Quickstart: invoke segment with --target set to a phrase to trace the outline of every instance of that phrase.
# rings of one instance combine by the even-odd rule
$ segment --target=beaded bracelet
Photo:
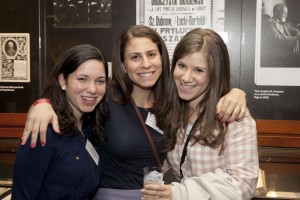
[[[31,105],[34,106],[41,103],[46,103],[51,104],[51,100],[46,98],[42,98],[37,100]]]

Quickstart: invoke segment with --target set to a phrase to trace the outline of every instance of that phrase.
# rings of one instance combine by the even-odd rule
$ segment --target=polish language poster
[[[214,30],[220,32],[224,31],[224,12],[225,0],[150,0],[137,0],[136,11],[136,24],[146,25],[153,28],[161,35],[165,42],[169,51],[170,56],[171,58],[175,47],[178,42],[186,33],[195,28],[201,27],[202,28],[209,28]]]

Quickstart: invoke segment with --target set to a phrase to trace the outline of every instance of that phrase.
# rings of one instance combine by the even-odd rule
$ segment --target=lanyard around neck
[[[187,153],[187,147],[190,140],[193,134],[192,135],[193,131],[198,123],[199,119],[199,118],[198,116],[192,127],[189,133],[184,146],[184,150],[183,148],[180,164],[180,176],[181,180],[183,178],[182,169],[182,164],[184,163]]]

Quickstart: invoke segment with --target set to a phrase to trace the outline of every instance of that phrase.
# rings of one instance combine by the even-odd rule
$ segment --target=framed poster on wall
[[[266,1],[262,0],[255,1],[243,1],[242,22],[242,33],[244,34],[241,46],[241,88],[247,92],[248,98],[248,103],[253,114],[256,119],[283,120],[299,120],[300,118],[300,88],[300,62],[296,60],[300,58],[300,54],[294,48],[299,42],[296,36],[291,33],[285,33],[281,34],[275,32],[281,28],[285,32],[286,26],[294,27],[297,30],[297,25],[300,21],[300,17],[299,13],[300,5],[299,1],[295,0],[270,0]],[[279,26],[279,21],[275,16],[272,9],[277,6],[282,14],[286,25],[280,27]]]
[[[183,36],[188,32],[195,28],[201,27],[202,28],[209,28],[214,30],[222,34],[224,30],[224,18],[225,0],[208,0],[186,1],[179,1],[175,0],[165,1],[157,1],[137,0],[136,13],[136,24],[146,25],[153,28],[161,35],[165,42],[169,51],[170,57],[172,57],[174,49],[176,45]]]
[[[34,100],[38,98],[41,89],[40,80],[41,67],[40,62],[39,24],[39,0],[26,1],[18,0],[11,1],[5,0],[1,1],[0,16],[1,27],[0,28],[0,99],[0,113],[22,113],[27,112]]]
[[[28,33],[0,33],[0,47],[1,45],[0,54],[0,61],[2,68],[0,72],[0,82],[30,82],[30,40]],[[0,87],[0,91],[4,88]]]

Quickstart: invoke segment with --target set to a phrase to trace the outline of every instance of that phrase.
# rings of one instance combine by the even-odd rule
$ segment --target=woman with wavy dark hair
[[[29,139],[26,145],[20,146],[17,152],[14,169],[12,195],[12,199],[86,199],[92,197],[98,189],[100,180],[101,169],[99,163],[99,145],[104,142],[103,125],[107,115],[107,105],[106,94],[108,70],[106,60],[100,51],[96,48],[90,45],[78,45],[67,51],[55,67],[43,91],[42,97],[51,99],[52,106],[58,117],[61,130],[61,134],[55,134],[51,124],[47,129],[47,145],[43,147],[38,143],[35,149],[30,148]]]

